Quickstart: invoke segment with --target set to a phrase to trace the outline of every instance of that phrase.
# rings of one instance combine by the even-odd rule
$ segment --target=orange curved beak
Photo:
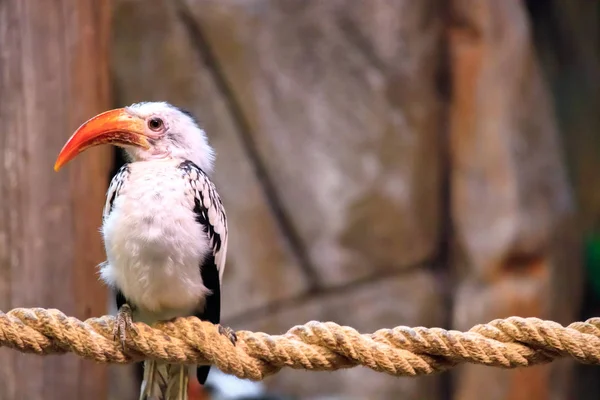
[[[89,148],[102,144],[111,144],[123,146],[137,146],[146,149],[150,149],[150,144],[148,138],[145,134],[145,122],[143,119],[131,114],[124,107],[104,112],[90,119],[79,127],[66,143],[60,152],[53,169],[57,171],[63,166],[74,158],[80,153]]]

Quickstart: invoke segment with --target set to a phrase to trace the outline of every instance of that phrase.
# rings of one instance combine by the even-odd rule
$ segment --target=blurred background
[[[534,316],[566,324],[600,314],[600,69],[599,2],[591,0],[54,0],[0,0],[0,310],[18,307],[52,307],[82,319],[114,312],[113,297],[99,281],[95,266],[105,259],[99,229],[108,180],[124,160],[110,147],[91,149],[57,174],[51,169],[61,147],[81,122],[102,111],[140,101],[165,100],[192,111],[202,123],[218,153],[214,178],[230,218],[230,242],[224,286],[224,323],[235,328],[277,334],[310,320],[333,321],[367,332],[399,325],[464,329],[507,316]],[[435,376],[401,379],[359,368],[328,373],[285,370],[255,386],[211,372],[212,395],[192,386],[192,399],[435,399],[597,399],[600,395],[600,369],[566,362],[512,371],[468,365]],[[135,366],[105,366],[70,356],[35,357],[3,348],[0,352],[0,399],[136,399],[140,372]]]

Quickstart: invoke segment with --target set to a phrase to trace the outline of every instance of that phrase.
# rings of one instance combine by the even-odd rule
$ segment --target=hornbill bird
[[[102,144],[112,144],[124,148],[129,162],[122,166],[110,182],[103,214],[102,232],[107,260],[99,265],[101,279],[115,291],[118,312],[114,330],[115,337],[124,347],[127,330],[136,331],[133,321],[140,321],[149,324],[178,317],[193,316],[216,324],[220,323],[220,293],[227,252],[228,230],[225,210],[214,185],[207,175],[213,168],[214,154],[204,131],[190,113],[165,102],[143,102],[101,113],[79,127],[63,147],[54,166],[56,171],[87,148]],[[145,361],[140,399],[187,399],[188,366]],[[198,382],[204,385],[210,369],[210,365],[196,367]],[[229,338],[235,346],[236,337],[231,329],[219,325],[219,332]]]

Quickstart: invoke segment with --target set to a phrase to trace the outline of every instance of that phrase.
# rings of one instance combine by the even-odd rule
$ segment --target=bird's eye
[[[160,130],[163,126],[163,122],[162,119],[158,118],[151,118],[148,122],[148,126],[151,130],[156,131]]]

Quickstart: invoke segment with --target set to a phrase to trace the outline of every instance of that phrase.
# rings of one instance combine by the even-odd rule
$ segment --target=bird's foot
[[[237,340],[237,336],[236,334],[231,328],[222,326],[223,325],[218,325],[218,330],[220,334],[227,337],[235,347]]]
[[[133,323],[132,314],[132,309],[128,304],[124,304],[119,310],[118,312],[113,330],[113,334],[114,340],[119,339],[122,347],[125,350],[126,335],[128,331],[132,331],[136,334],[140,333],[137,328]]]

